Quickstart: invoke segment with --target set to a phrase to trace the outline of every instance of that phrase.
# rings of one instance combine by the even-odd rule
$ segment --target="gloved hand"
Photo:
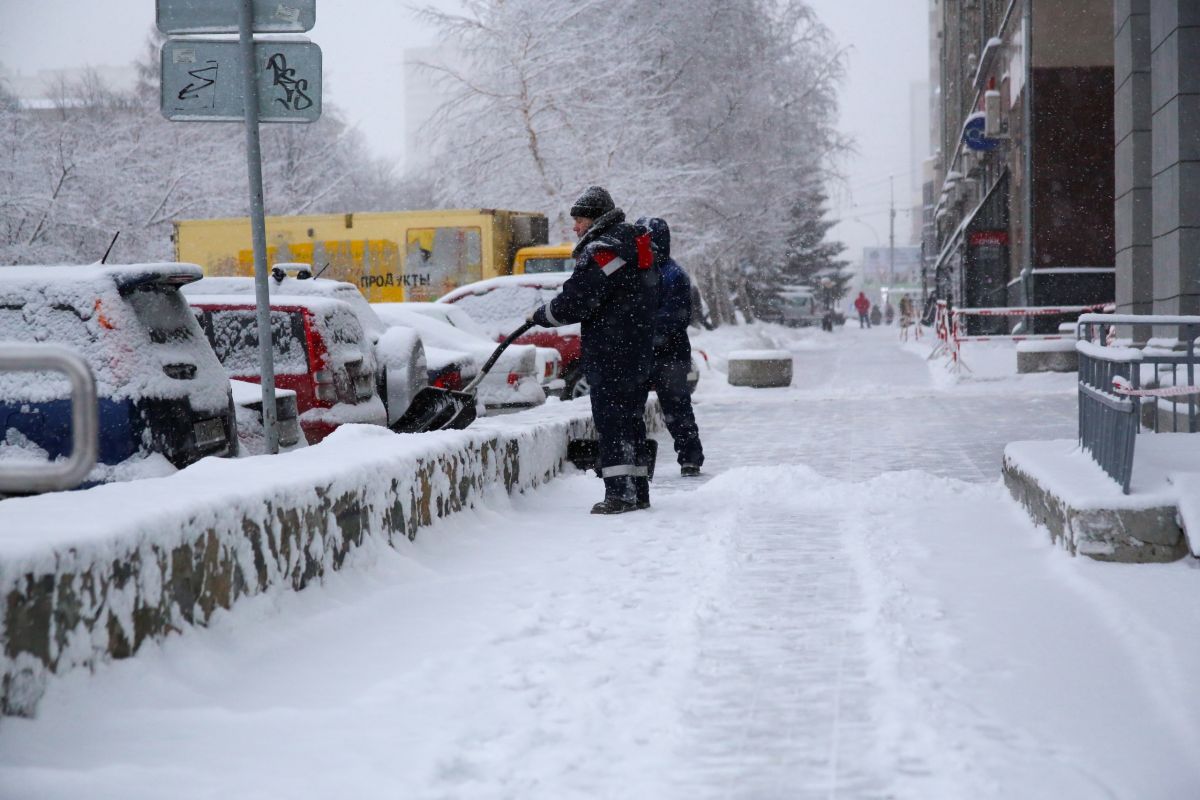
[[[546,317],[546,306],[544,305],[527,314],[526,320],[533,322],[537,325],[543,327],[552,327]]]

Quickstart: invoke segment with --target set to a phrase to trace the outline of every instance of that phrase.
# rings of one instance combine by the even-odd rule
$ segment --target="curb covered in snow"
[[[1061,544],[1074,555],[1084,555],[1099,560],[1125,562],[1165,562],[1182,558],[1188,551],[1186,539],[1177,521],[1177,493],[1167,481],[1171,450],[1192,442],[1170,438],[1192,434],[1140,436],[1135,454],[1134,484],[1130,495],[1123,494],[1120,487],[1072,440],[1012,442],[1004,450],[1003,479],[1012,497],[1022,504],[1034,522],[1046,527],[1052,540]]]
[[[594,437],[588,403],[551,403],[529,412],[481,420],[466,431],[401,436],[376,426],[345,426],[316,446],[274,456],[235,460],[207,459],[172,476],[0,502],[0,715],[33,715],[50,675],[133,655],[144,644],[191,625],[205,625],[217,609],[230,608],[240,598],[283,589],[298,590],[341,566],[350,550],[371,541],[389,545],[454,512],[473,505],[484,491],[497,486],[511,493],[538,486],[562,471],[569,439]],[[647,404],[647,426],[657,431],[661,419],[656,398]]]

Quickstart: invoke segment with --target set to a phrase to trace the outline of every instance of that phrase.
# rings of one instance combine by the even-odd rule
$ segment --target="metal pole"
[[[1022,304],[1027,306],[1035,303],[1032,268],[1035,256],[1033,240],[1034,232],[1033,209],[1033,143],[1034,133],[1033,110],[1033,33],[1032,0],[1025,0],[1023,9],[1024,37],[1022,44],[1024,58],[1023,114],[1025,126],[1023,146],[1023,166],[1024,190],[1022,200],[1024,235],[1023,239],[1021,276]],[[1027,329],[1033,331],[1032,319],[1025,318]]]
[[[894,223],[896,215],[894,200],[894,176],[889,176],[890,190],[889,236],[889,295],[893,290],[895,280],[894,271]]]
[[[278,434],[276,414],[272,337],[265,237],[264,201],[259,133],[257,71],[254,40],[252,34],[253,0],[241,0],[239,38],[244,76],[244,95],[247,161],[250,195],[251,226],[253,250],[262,396],[262,416],[266,439],[266,453],[278,453]]]

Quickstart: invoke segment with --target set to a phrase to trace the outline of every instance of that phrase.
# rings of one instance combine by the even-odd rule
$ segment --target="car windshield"
[[[230,376],[252,376],[260,374],[256,312],[249,309],[217,309],[207,312],[208,322],[204,327],[216,355]],[[282,374],[305,374],[308,370],[303,321],[299,312],[271,310],[271,317],[274,370]]]
[[[573,270],[574,266],[574,259],[567,257],[556,257],[552,258],[530,258],[525,261],[524,272],[527,274],[540,274],[545,273],[568,272]]]
[[[128,299],[139,320],[148,330],[151,341],[158,344],[184,342],[190,339],[192,335],[189,319],[191,311],[186,301],[175,287],[150,286],[140,288],[130,293]]]

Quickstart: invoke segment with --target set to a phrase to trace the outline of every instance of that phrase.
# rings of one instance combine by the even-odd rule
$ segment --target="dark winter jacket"
[[[659,299],[655,322],[654,344],[655,360],[659,363],[680,362],[689,363],[691,358],[691,347],[687,329],[692,319],[692,288],[690,278],[680,265],[670,257],[670,230],[666,221],[658,218],[637,221],[648,228],[660,273]]]
[[[653,357],[653,324],[657,301],[659,277],[657,266],[643,259],[640,267],[636,238],[638,231],[625,221],[624,213],[617,208],[599,217],[573,250],[576,262],[572,275],[564,284],[559,295],[533,313],[536,324],[549,327],[581,322],[582,365],[587,374],[609,381],[616,380],[630,387],[648,380]]]

